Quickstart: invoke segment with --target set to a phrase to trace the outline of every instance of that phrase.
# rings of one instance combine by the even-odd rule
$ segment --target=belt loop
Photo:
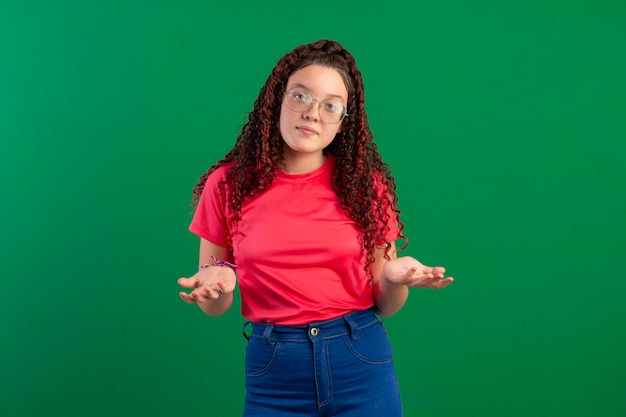
[[[384,325],[384,318],[382,315],[381,311],[375,306],[372,309],[374,314],[377,318],[381,325]]]
[[[344,316],[344,319],[347,323],[350,329],[351,337],[354,340],[358,339],[358,332],[357,334],[358,326],[357,324],[349,314]]]
[[[265,340],[268,346],[273,347],[275,343],[271,339],[271,334],[274,328],[274,324],[270,323],[265,325],[266,326],[263,333],[263,337]]]
[[[250,326],[250,321],[246,321],[243,325],[242,328],[242,332],[244,337],[249,341],[251,336],[246,333],[246,329],[249,324]]]

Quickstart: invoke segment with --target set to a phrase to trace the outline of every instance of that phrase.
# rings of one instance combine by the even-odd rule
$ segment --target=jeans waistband
[[[356,311],[334,319],[316,322],[305,325],[293,326],[246,322],[243,327],[244,336],[248,339],[252,337],[264,337],[269,344],[275,341],[301,341],[326,339],[350,334],[353,339],[358,338],[358,330],[369,326],[378,322],[382,322],[382,318],[379,319],[373,307],[362,311]],[[248,335],[245,330],[249,323],[252,328],[252,332]]]

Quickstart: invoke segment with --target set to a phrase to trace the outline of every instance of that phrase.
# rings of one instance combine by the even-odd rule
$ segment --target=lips
[[[307,135],[312,135],[317,134],[317,131],[314,129],[310,127],[306,126],[297,126],[296,128],[303,133]]]

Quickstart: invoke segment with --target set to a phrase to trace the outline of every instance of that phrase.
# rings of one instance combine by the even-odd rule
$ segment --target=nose
[[[314,99],[311,103],[309,107],[306,111],[302,113],[304,118],[307,119],[312,119],[316,121],[318,121],[320,114],[319,103],[318,105],[317,100]]]

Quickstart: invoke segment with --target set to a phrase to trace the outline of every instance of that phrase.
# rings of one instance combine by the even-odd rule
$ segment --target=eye
[[[296,92],[291,94],[294,100],[299,101],[308,101],[306,95],[302,93]]]
[[[339,113],[343,112],[344,107],[342,102],[341,102],[337,100],[325,100],[323,103],[323,110],[328,112],[331,113]]]
[[[289,90],[287,93],[289,100],[295,104],[300,104],[304,103],[309,104],[314,100],[311,95],[307,90],[302,88],[297,87]]]

